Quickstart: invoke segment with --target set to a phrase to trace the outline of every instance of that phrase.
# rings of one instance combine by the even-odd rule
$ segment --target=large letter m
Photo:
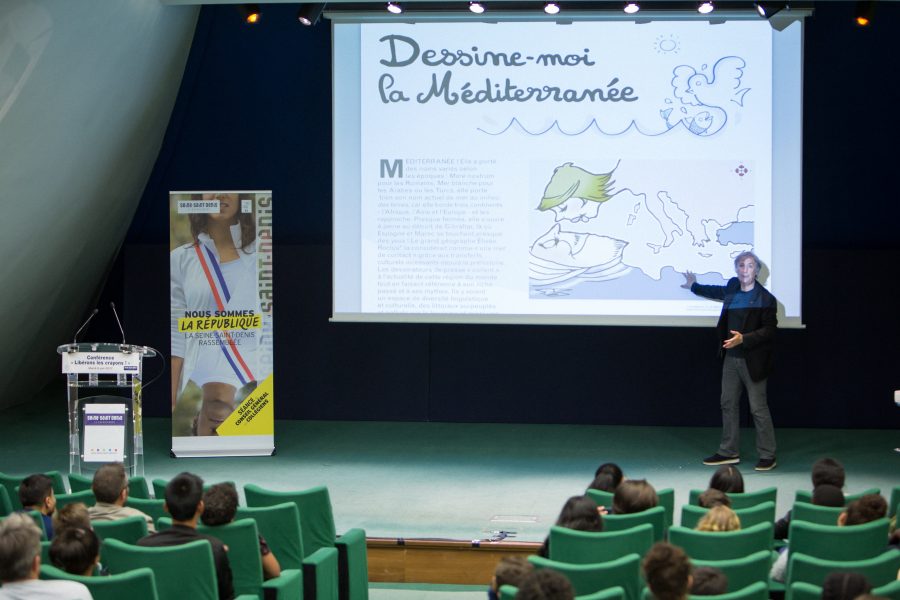
[[[403,161],[399,159],[394,160],[392,164],[388,159],[381,159],[380,164],[380,177],[383,178],[388,177],[392,178],[396,177],[403,178]]]

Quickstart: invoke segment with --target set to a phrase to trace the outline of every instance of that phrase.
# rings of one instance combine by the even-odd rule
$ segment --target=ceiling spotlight
[[[481,14],[485,12],[485,8],[482,3],[475,0],[469,1],[469,10],[476,14]]]
[[[714,9],[713,1],[707,0],[698,2],[697,9],[699,13],[704,14],[710,14]]]
[[[257,4],[245,4],[240,7],[244,21],[249,24],[254,24],[258,23],[261,17],[261,12]]]
[[[305,4],[301,4],[297,14],[298,21],[305,26],[312,26],[317,23],[324,9],[324,3],[307,3]]]
[[[555,15],[559,13],[560,9],[559,5],[555,2],[550,1],[546,3],[544,7],[544,12],[551,15]]]
[[[770,18],[777,13],[786,8],[786,2],[765,2],[760,1],[756,2],[753,2],[760,16],[764,18]]]
[[[858,1],[856,4],[856,21],[859,26],[865,26],[869,25],[873,16],[875,5],[874,0],[870,0],[866,1]]]
[[[640,5],[636,2],[627,2],[623,9],[626,14],[634,14],[640,11]]]
[[[395,14],[401,14],[403,10],[399,3],[389,1],[386,6],[386,8],[390,13]]]

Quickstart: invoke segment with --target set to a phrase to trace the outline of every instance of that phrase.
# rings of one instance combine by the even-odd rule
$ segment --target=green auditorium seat
[[[61,579],[79,582],[87,586],[94,600],[159,600],[154,573],[150,568],[139,568],[119,574],[104,576],[82,576],[70,574],[49,564],[42,564],[40,576],[43,579]]]
[[[665,539],[666,533],[666,520],[664,507],[657,506],[640,512],[628,514],[612,514],[603,516],[604,531],[619,531],[631,528],[641,524],[648,523],[652,525],[654,530],[654,541],[661,541]]]
[[[777,504],[777,487],[769,487],[754,492],[732,493],[727,494],[731,502],[731,507],[735,510],[746,508],[770,501]],[[689,493],[689,504],[697,505],[699,501],[699,497],[704,490],[692,489]]]
[[[107,539],[114,539],[131,544],[135,544],[139,540],[148,534],[147,522],[142,516],[134,516],[110,521],[92,521],[93,530],[101,541]]]
[[[299,491],[279,491],[269,490],[253,484],[244,485],[245,496],[248,507],[260,507],[276,505],[291,502],[298,506],[304,554],[307,559],[320,548],[335,548],[337,539],[333,513],[328,489],[323,485]],[[339,589],[341,593],[341,600],[368,600],[368,584],[360,585],[364,581],[368,582],[367,562],[365,540],[365,532],[352,530],[341,536],[344,540],[343,550],[338,549],[346,558],[347,564],[339,563]],[[352,542],[356,543],[352,549],[347,545]]]
[[[572,584],[576,595],[588,595],[615,586],[621,586],[625,591],[625,600],[639,600],[641,586],[640,565],[641,557],[636,554],[629,554],[618,559],[602,563],[586,564],[574,564],[555,561],[534,555],[527,558],[537,569],[549,568],[561,573],[567,577]]]
[[[217,538],[228,547],[229,562],[232,570],[235,594],[251,594],[274,600],[296,599],[301,597],[310,598],[303,595],[304,575],[299,569],[283,569],[279,577],[264,581],[257,526],[255,519],[246,518],[234,521],[224,525],[209,527],[199,524],[198,531]],[[337,600],[336,588],[333,596],[310,596],[319,600]],[[337,566],[335,562],[331,577],[336,580]]]
[[[720,569],[728,578],[728,590],[737,590],[758,583],[763,583],[767,591],[769,586],[769,573],[772,561],[772,553],[764,550],[743,557],[720,560],[703,560],[691,558],[693,568],[704,567],[712,567]]]
[[[801,521],[824,525],[836,525],[839,516],[845,507],[834,507],[820,506],[805,502],[796,501],[792,507],[791,516],[791,521]]]
[[[789,531],[789,546],[791,553],[800,553],[828,560],[857,560],[874,557],[882,553],[887,545],[889,522],[886,518],[863,524],[842,527],[835,525],[823,525],[792,519]]]
[[[711,560],[720,560],[743,557],[761,551],[771,551],[773,542],[773,522],[758,524],[748,528],[733,531],[719,532],[698,531],[678,526],[671,528],[669,532],[669,542],[682,548],[692,559]]]
[[[792,588],[795,583],[800,582],[821,586],[827,576],[834,571],[860,573],[875,587],[883,586],[897,580],[897,575],[900,568],[900,550],[892,549],[870,558],[858,560],[849,560],[845,559],[831,560],[817,558],[802,553],[792,552],[788,562],[786,581],[786,600],[792,600]]]
[[[585,532],[557,526],[551,526],[549,537],[550,559],[560,562],[583,564],[607,562],[628,554],[635,553],[643,557],[654,543],[653,528],[648,522],[635,527],[619,531]]]
[[[69,504],[78,503],[82,503],[89,507],[94,505],[96,502],[96,498],[91,490],[87,490],[68,494],[57,494],[56,497],[57,504],[56,506],[58,511]]]
[[[768,501],[756,505],[734,511],[740,519],[742,528],[747,528],[760,523],[772,523],[775,519],[776,506],[774,502]],[[681,507],[681,526],[692,529],[696,527],[700,520],[709,510],[704,507],[688,504]]]

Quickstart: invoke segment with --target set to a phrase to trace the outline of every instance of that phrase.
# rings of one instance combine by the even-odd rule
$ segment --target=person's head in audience
[[[223,482],[211,486],[203,495],[203,510],[200,518],[204,525],[214,527],[231,523],[236,517],[239,500],[237,491],[233,483]],[[281,573],[281,568],[275,556],[266,544],[264,551],[261,547],[262,564],[264,579],[270,579],[278,577]]]
[[[165,490],[165,507],[173,519],[173,522],[195,528],[197,521],[203,510],[203,483],[200,477],[192,473],[182,472],[169,481]]]
[[[613,493],[623,480],[624,475],[620,467],[614,463],[604,463],[597,468],[594,479],[588,488]]]
[[[699,495],[698,502],[699,506],[705,508],[712,508],[716,506],[731,506],[731,501],[725,492],[713,488],[709,488]]]
[[[518,556],[504,556],[498,563],[495,569],[492,579],[491,589],[497,594],[502,585],[511,585],[518,588],[529,574],[534,570],[532,564],[527,561],[524,557]]]
[[[700,520],[696,527],[696,531],[717,532],[735,531],[741,528],[740,520],[737,514],[729,507],[722,505],[717,505],[709,510]]]
[[[33,474],[22,480],[18,491],[19,499],[23,507],[28,510],[36,510],[45,515],[52,515],[56,506],[56,499],[53,490],[53,484],[51,479],[45,475],[41,474]]]
[[[652,546],[645,556],[642,564],[647,584],[656,600],[681,600],[685,599],[692,584],[692,566],[685,552],[680,548],[666,542],[658,542]]]
[[[68,573],[76,575],[89,576],[93,574],[95,568],[99,561],[100,542],[94,532],[88,528],[70,527],[56,533],[49,549],[49,557],[52,564]]]
[[[877,494],[867,494],[855,501],[850,503],[844,511],[839,515],[838,521],[838,525],[847,526],[858,525],[868,523],[885,517],[887,513],[887,503],[881,495]]]
[[[650,508],[657,506],[659,502],[655,489],[645,480],[627,480],[622,482],[616,490],[613,499],[613,512],[616,514],[629,514],[641,512]]]
[[[738,468],[733,465],[721,465],[715,472],[711,478],[709,484],[709,488],[716,489],[728,493],[744,493],[744,483],[742,475]]]
[[[611,493],[615,492],[616,485],[613,476],[607,473],[601,473],[595,477],[589,485],[588,489],[596,490]]]
[[[723,571],[715,567],[698,567],[693,569],[692,576],[692,584],[688,594],[699,596],[720,595],[728,592],[728,581],[727,577]]]
[[[573,587],[566,577],[559,572],[549,569],[537,569],[524,578],[515,597],[516,600],[574,600],[575,596]]]
[[[97,501],[101,503],[113,504],[121,506],[124,506],[128,497],[128,478],[122,463],[109,463],[100,467],[94,475],[92,483],[92,490]]]
[[[868,594],[872,590],[872,586],[863,574],[849,572],[833,572],[826,577],[822,585],[821,600],[853,600],[862,595]]]
[[[811,476],[813,488],[826,484],[832,485],[842,489],[845,484],[845,471],[843,465],[835,459],[829,458],[822,458],[813,464],[811,472]]]
[[[237,512],[238,502],[238,495],[234,485],[227,482],[213,485],[203,494],[203,500],[204,508],[201,518],[202,522],[208,526],[214,526],[226,524],[233,521]]]
[[[90,518],[87,506],[83,503],[82,502],[71,503],[58,510],[53,517],[53,526],[55,535],[66,529],[73,528],[92,529]]]
[[[813,504],[821,506],[834,507],[842,507],[845,503],[845,497],[840,487],[828,484],[822,484],[814,488],[811,499]]]
[[[0,522],[0,580],[3,584],[38,578],[40,566],[41,539],[42,533],[29,515],[20,513],[13,513]]]
[[[557,527],[558,526],[581,531],[596,532],[602,531],[603,527],[603,522],[596,503],[593,499],[587,496],[573,496],[567,500],[562,509],[556,522]]]

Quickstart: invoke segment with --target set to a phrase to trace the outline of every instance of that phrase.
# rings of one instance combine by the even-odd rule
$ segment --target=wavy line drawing
[[[742,57],[728,56],[719,59],[710,67],[705,63],[698,70],[689,65],[679,65],[673,70],[670,82],[675,100],[682,104],[678,105],[670,97],[664,101],[668,106],[660,110],[659,114],[664,122],[665,129],[652,132],[644,131],[633,119],[622,131],[605,131],[594,118],[582,129],[566,130],[555,120],[543,130],[530,130],[516,117],[512,117],[506,126],[497,131],[490,131],[480,126],[476,130],[487,135],[496,136],[504,134],[516,125],[521,132],[535,137],[544,135],[554,130],[568,137],[574,137],[584,134],[593,128],[602,135],[613,137],[623,135],[632,130],[646,137],[656,137],[664,135],[679,127],[696,136],[708,137],[717,133],[725,127],[729,117],[728,109],[734,110],[733,104],[743,108],[746,94],[750,91],[749,87],[741,87],[746,63]]]
[[[642,130],[633,119],[629,125],[619,132],[608,132],[602,129],[594,118],[593,120],[580,130],[571,132],[564,130],[557,119],[542,131],[532,131],[519,121],[517,117],[513,117],[507,125],[500,130],[492,132],[479,126],[476,131],[493,136],[498,136],[504,134],[516,125],[522,132],[535,137],[543,135],[555,129],[564,136],[573,137],[583,134],[593,127],[600,133],[607,136],[617,136],[622,135],[633,129],[642,135],[649,137],[655,137],[667,134],[679,125],[687,131],[690,131],[687,124],[682,121],[680,121],[672,127],[655,133],[649,133]]]

